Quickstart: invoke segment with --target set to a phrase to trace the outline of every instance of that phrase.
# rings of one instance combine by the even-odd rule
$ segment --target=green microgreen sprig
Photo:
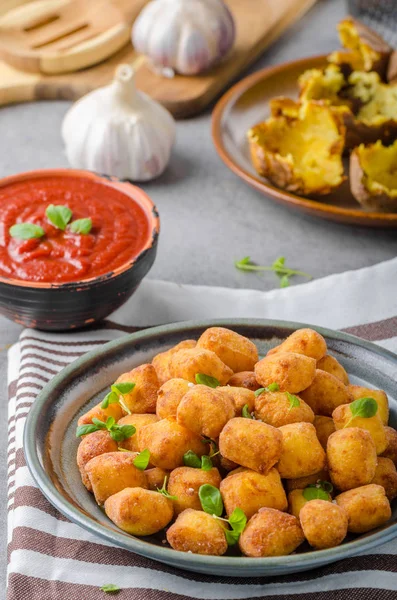
[[[295,395],[288,392],[286,392],[286,395],[289,402],[289,406],[288,413],[294,408],[296,408],[300,406],[300,399]]]
[[[162,494],[162,495],[168,499],[173,500],[177,500],[177,496],[170,495],[168,491],[167,490],[167,484],[168,476],[165,476],[163,483],[162,488],[156,488],[158,493]]]
[[[276,392],[280,389],[278,384],[274,382],[275,383],[271,383],[269,386],[260,388],[259,389],[255,391],[255,396],[257,397],[263,393],[266,392]]]
[[[378,409],[378,405],[375,399],[370,397],[363,397],[352,402],[349,406],[351,412],[351,416],[347,422],[345,423],[344,427],[348,427],[354,418],[358,417],[365,418],[371,418],[377,413]]]
[[[113,417],[110,416],[105,422],[95,418],[92,419],[92,424],[81,425],[77,427],[76,433],[76,437],[80,437],[99,430],[107,430],[114,441],[118,442],[123,441],[135,434],[136,428],[132,425],[118,425]]]
[[[255,264],[251,259],[249,255],[235,262],[235,267],[240,270],[248,272],[259,272],[270,271],[275,273],[280,280],[280,287],[288,287],[290,284],[290,278],[294,276],[302,276],[312,280],[312,275],[300,270],[290,268],[285,265],[286,258],[282,256],[277,258],[271,266],[263,266]]]
[[[198,372],[195,376],[195,380],[197,384],[199,384],[204,385],[208,387],[215,388],[220,386],[220,382],[214,377],[205,374],[199,373]]]
[[[330,501],[331,497],[330,494],[332,493],[333,487],[331,483],[327,481],[318,480],[315,484],[309,484],[303,491],[303,497],[308,501],[317,499],[326,500]]]
[[[119,403],[120,405],[127,414],[131,415],[131,412],[125,401],[123,397],[129,393],[133,390],[136,384],[131,382],[119,382],[121,383],[116,383],[111,386],[111,391],[106,395],[101,404],[101,408],[106,409],[111,404],[115,403]]]
[[[239,538],[247,523],[247,518],[242,509],[238,508],[235,509],[228,519],[220,517],[223,513],[224,509],[222,498],[219,489],[209,484],[205,484],[199,487],[199,497],[203,511],[211,515],[215,518],[230,525],[231,529],[223,528],[228,545],[234,545],[238,542]]]

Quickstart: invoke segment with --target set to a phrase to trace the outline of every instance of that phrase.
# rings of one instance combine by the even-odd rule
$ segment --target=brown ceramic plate
[[[227,166],[241,178],[264,195],[297,210],[333,221],[378,227],[397,227],[397,213],[377,213],[364,211],[351,194],[347,180],[339,190],[318,200],[299,196],[277,188],[257,174],[251,163],[246,133],[248,129],[269,116],[269,101],[276,96],[286,96],[297,98],[298,94],[297,78],[307,69],[323,67],[326,63],[326,55],[306,58],[262,70],[247,77],[235,85],[220,100],[213,111],[212,133],[215,146],[220,156]]]

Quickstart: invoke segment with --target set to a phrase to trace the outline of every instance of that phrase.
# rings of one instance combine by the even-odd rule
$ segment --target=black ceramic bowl
[[[38,283],[0,277],[0,313],[19,324],[34,328],[53,331],[64,331],[88,326],[102,319],[122,305],[135,291],[155,260],[160,224],[158,212],[150,198],[139,188],[127,182],[123,182],[113,178],[104,177],[90,172],[65,169],[41,170],[4,178],[0,183],[0,188],[13,183],[45,176],[68,177],[83,177],[105,186],[116,188],[134,201],[144,210],[149,223],[148,236],[138,254],[133,256],[124,264],[115,270],[93,278],[71,283]]]

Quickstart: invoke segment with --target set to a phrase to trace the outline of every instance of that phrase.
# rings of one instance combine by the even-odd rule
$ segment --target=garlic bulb
[[[136,20],[132,32],[132,41],[135,49],[149,57],[153,65],[165,74],[176,72],[185,75],[197,74],[206,70],[222,59],[232,47],[235,39],[235,29],[233,17],[223,0],[152,0],[143,9]]]
[[[175,134],[175,121],[167,110],[142,92],[136,90],[134,82],[134,70],[128,65],[118,65],[114,81],[109,85],[91,92],[75,103],[65,116],[62,127],[62,136],[65,144],[68,161],[73,168],[80,168],[135,181],[146,181],[152,179],[162,173],[168,163]]]

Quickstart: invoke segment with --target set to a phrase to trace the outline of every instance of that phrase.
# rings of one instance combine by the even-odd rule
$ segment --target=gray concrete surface
[[[210,110],[198,117],[178,123],[176,147],[168,170],[158,181],[143,186],[156,202],[161,215],[162,227],[157,261],[149,277],[186,283],[269,289],[278,285],[276,278],[270,274],[263,277],[237,272],[233,265],[233,260],[249,254],[259,262],[272,262],[278,255],[285,255],[290,264],[310,273],[317,278],[331,274],[370,265],[394,257],[397,251],[397,236],[395,231],[373,230],[340,225],[304,216],[275,204],[249,188],[223,165],[212,146],[210,131]],[[60,127],[63,116],[69,104],[65,102],[40,102],[6,107],[0,110],[0,176],[38,168],[67,166],[60,137]],[[327,52],[335,48],[337,41],[335,25],[345,12],[343,0],[319,0],[315,7],[274,45],[251,70],[305,56]],[[6,554],[5,547],[5,505],[6,440],[3,434],[0,443],[0,480],[4,483],[1,487],[0,535],[1,541],[0,599],[4,599]],[[2,414],[6,420],[6,347],[17,339],[20,328],[0,318],[0,377],[3,382],[0,404]]]

